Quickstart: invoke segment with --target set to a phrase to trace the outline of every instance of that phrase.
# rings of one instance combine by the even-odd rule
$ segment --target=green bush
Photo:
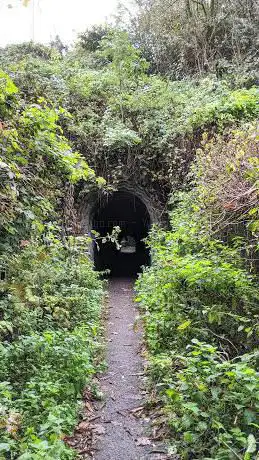
[[[80,240],[78,244],[73,238],[73,245],[64,246],[57,242],[48,247],[31,243],[9,261],[7,281],[2,282],[1,303],[2,342],[0,344],[0,358],[1,362],[0,377],[0,458],[39,459],[43,458],[56,459],[67,459],[74,458],[74,453],[68,449],[62,441],[65,435],[71,432],[77,420],[81,392],[86,385],[92,385],[91,380],[99,365],[97,354],[100,350],[100,312],[102,301],[102,285],[86,254],[88,242]]]
[[[213,346],[193,339],[183,357],[173,352],[166,356],[156,355],[151,362],[152,367],[150,371],[153,379],[159,379],[158,388],[163,388],[163,399],[168,417],[168,422],[174,434],[173,439],[175,449],[181,451],[181,458],[190,458],[226,460],[238,458],[252,459],[256,452],[256,438],[258,430],[257,417],[257,412],[259,404],[259,382],[258,375],[254,368],[258,354],[243,355],[241,360],[235,361],[225,360],[225,356]]]
[[[183,459],[195,458],[225,460],[234,458],[255,459],[258,426],[256,416],[259,405],[259,377],[255,370],[259,354],[255,352],[258,330],[258,293],[256,281],[246,270],[238,247],[230,246],[210,236],[208,232],[205,219],[196,220],[194,200],[195,191],[185,196],[171,215],[172,231],[165,231],[155,227],[151,233],[149,243],[152,253],[152,266],[145,270],[137,284],[139,302],[142,310],[146,339],[150,356],[149,376],[156,388],[158,398],[162,401],[172,435],[172,449]]]
[[[12,331],[6,329],[7,336],[15,336],[48,329],[56,330],[62,328],[71,330],[83,323],[94,320],[99,313],[99,302],[102,290],[102,284],[97,275],[92,268],[92,263],[87,256],[88,240],[83,238],[71,238],[69,246],[65,247],[58,241],[48,247],[44,245],[30,244],[20,253],[12,258],[8,265],[8,276],[7,283],[2,282],[2,299],[0,296],[0,316],[3,321],[11,326]],[[84,247],[84,254],[80,252],[80,244]],[[5,333],[2,329],[2,338]]]
[[[80,154],[73,151],[60,126],[61,119],[69,117],[65,110],[50,103],[37,93],[39,86],[34,86],[35,96],[29,103],[28,95],[19,91],[8,75],[0,70],[0,264],[0,440],[0,459],[72,459],[76,454],[61,440],[76,426],[81,391],[85,385],[91,385],[93,375],[99,367],[99,362],[96,358],[99,350],[100,322],[100,312],[102,301],[102,285],[88,257],[89,239],[66,237],[67,227],[74,225],[63,196],[70,190],[72,200],[74,184],[95,181],[93,172]],[[24,48],[25,56],[32,51],[46,61],[50,56],[45,47],[29,45]],[[27,88],[36,81],[37,67],[26,82]],[[50,67],[45,62],[44,81],[51,77]],[[28,71],[33,65],[28,57]],[[22,80],[24,62],[20,67]]]

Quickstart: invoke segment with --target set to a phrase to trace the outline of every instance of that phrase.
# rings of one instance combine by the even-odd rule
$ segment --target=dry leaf
[[[142,438],[138,438],[136,442],[136,445],[139,446],[144,446],[151,445],[151,442],[149,438],[145,437],[140,437]]]
[[[77,431],[85,431],[89,429],[89,422],[84,421],[80,423],[79,424],[77,428]]]
[[[98,424],[94,425],[93,424],[92,428],[95,434],[100,435],[101,435],[105,434],[106,430],[105,429],[102,425]]]
[[[94,412],[94,410],[92,406],[89,402],[86,401],[85,404],[86,409],[90,412]]]

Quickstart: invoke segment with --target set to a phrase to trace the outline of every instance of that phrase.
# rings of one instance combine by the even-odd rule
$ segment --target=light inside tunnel
[[[149,265],[150,259],[148,250],[143,240],[148,234],[150,227],[150,216],[144,203],[136,196],[128,192],[120,191],[115,193],[105,201],[99,202],[94,212],[92,225],[92,229],[99,233],[100,237],[104,237],[108,234],[111,234],[114,227],[120,227],[121,231],[118,238],[121,247],[119,250],[113,242],[103,242],[98,238],[98,245],[94,242],[94,259],[96,269],[100,271],[109,270],[111,276],[135,276],[141,271],[141,267],[145,265]]]

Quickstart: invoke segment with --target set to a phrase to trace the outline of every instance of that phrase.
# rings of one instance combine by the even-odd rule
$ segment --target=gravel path
[[[95,446],[95,460],[143,460],[156,458],[151,453],[152,447],[146,433],[145,420],[137,417],[143,402],[143,395],[141,391],[141,375],[143,371],[143,360],[140,355],[141,339],[141,331],[135,332],[133,326],[137,313],[133,301],[133,281],[128,279],[121,278],[111,280],[109,288],[109,313],[107,329],[107,357],[108,371],[101,381],[101,388],[105,396],[105,404],[99,409],[100,423],[106,431],[99,436]]]

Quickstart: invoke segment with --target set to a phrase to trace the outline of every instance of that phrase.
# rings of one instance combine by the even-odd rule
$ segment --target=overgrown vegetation
[[[258,454],[258,408],[259,402],[258,355],[258,335],[259,331],[257,262],[258,244],[258,139],[257,124],[232,133],[228,132],[204,142],[203,150],[199,152],[193,167],[193,189],[189,192],[173,198],[175,209],[170,213],[171,231],[153,228],[149,242],[153,258],[152,267],[146,270],[138,282],[139,301],[143,309],[145,332],[150,360],[149,375],[155,385],[157,398],[166,414],[171,432],[171,450],[181,458],[218,459],[256,459]]]
[[[62,219],[64,192],[77,181],[95,181],[94,175],[81,155],[73,152],[58,123],[58,117],[67,115],[63,109],[55,109],[42,98],[32,103],[27,103],[10,78],[3,71],[0,75],[0,130],[1,212],[0,235],[1,254],[0,309],[0,431],[1,435],[0,458],[7,459],[74,458],[74,452],[68,448],[62,440],[75,426],[78,414],[80,395],[85,385],[92,385],[91,380],[99,365],[96,357],[99,350],[100,322],[100,312],[102,300],[102,285],[93,269],[87,253],[89,242],[86,238],[66,235],[65,219]]]
[[[89,191],[102,189],[105,194],[111,193],[125,183],[142,187],[154,200],[154,205],[164,211],[161,220],[169,215],[170,229],[154,226],[148,241],[152,255],[152,266],[146,269],[137,284],[139,300],[143,314],[148,355],[150,382],[169,428],[170,449],[178,459],[225,460],[233,459],[255,460],[258,455],[258,328],[258,221],[258,77],[256,72],[258,11],[256,2],[187,1],[169,2],[144,1],[129,34],[120,28],[96,28],[82,35],[74,48],[65,53],[65,48],[58,39],[50,47],[29,43],[0,49],[0,131],[1,217],[0,224],[1,280],[0,302],[1,372],[0,421],[2,458],[47,458],[66,459],[75,456],[61,440],[75,426],[80,392],[99,366],[95,359],[98,348],[102,286],[88,259],[86,240],[77,236],[80,231],[76,210],[82,199],[87,200]]]
[[[258,115],[258,93],[251,81],[245,88],[244,81],[229,77],[220,80],[212,74],[199,79],[191,79],[183,81],[170,81],[149,73],[149,64],[142,56],[140,50],[133,46],[126,31],[107,29],[96,50],[96,37],[83,36],[77,47],[64,57],[56,50],[37,45],[11,46],[1,52],[0,61],[11,74],[17,84],[25,93],[27,99],[33,103],[41,96],[52,102],[56,108],[61,104],[73,116],[69,118],[62,117],[61,122],[64,131],[75,147],[86,159],[95,172],[106,180],[107,191],[116,190],[122,182],[136,183],[148,190],[164,205],[172,188],[186,188],[186,174],[202,139],[202,130],[214,124],[220,131],[226,126],[238,124],[242,120],[250,120]]]
[[[178,79],[197,74],[201,75],[208,72],[216,72],[219,77],[235,73],[239,77],[245,76],[249,80],[259,78],[255,71],[258,64],[258,24],[259,16],[258,3],[254,0],[200,0],[135,0],[139,8],[136,16],[132,21],[132,32],[133,36],[143,48],[145,53],[152,65],[153,71]]]

